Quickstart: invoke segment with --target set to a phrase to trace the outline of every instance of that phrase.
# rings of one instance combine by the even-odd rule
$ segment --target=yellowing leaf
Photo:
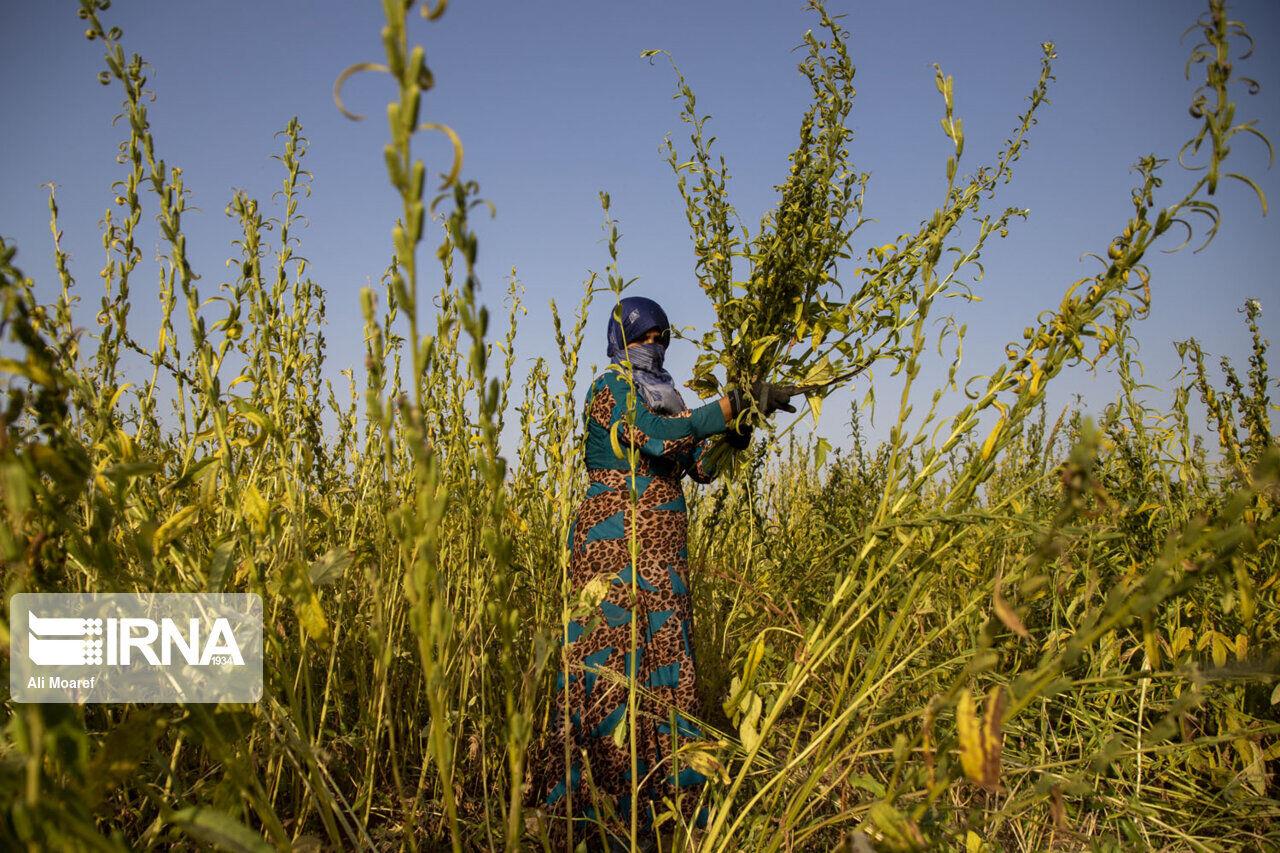
[[[925,840],[918,826],[889,803],[882,801],[878,801],[872,805],[868,812],[868,819],[880,837],[880,843],[876,849],[884,849],[894,851],[910,851],[924,849]]]
[[[1000,761],[1003,743],[1002,726],[1006,697],[1002,686],[996,684],[989,693],[985,711],[985,718],[979,723],[973,698],[968,690],[963,693],[957,707],[957,727],[959,736],[962,767],[970,781],[992,792],[997,788],[1000,776]]]
[[[1031,639],[1031,635],[1018,614],[1007,602],[1002,596],[998,583],[993,594],[993,610],[998,618],[1005,627],[1024,639]]]
[[[749,650],[744,664],[742,680],[744,684],[751,684],[757,667],[763,658],[765,650],[764,634],[759,634]]]
[[[984,758],[980,725],[976,712],[975,704],[971,693],[966,689],[961,696],[957,706],[956,718],[962,766],[967,777],[976,783],[981,784]]]
[[[1173,657],[1177,658],[1183,651],[1189,647],[1194,636],[1193,630],[1187,626],[1180,626],[1174,633],[1171,641],[1172,653]]]
[[[819,438],[815,446],[815,465],[820,469],[824,464],[826,459],[832,448],[829,442],[823,438]]]
[[[734,675],[731,680],[728,697],[722,704],[725,715],[729,717],[736,722],[742,691],[742,681],[739,675]]]
[[[701,744],[695,743],[681,748],[678,753],[681,762],[709,779],[714,778],[723,783],[727,783],[731,780],[723,765],[709,748]]]
[[[308,569],[300,560],[295,560],[288,571],[287,592],[292,602],[300,625],[305,634],[322,645],[327,644],[330,638],[327,623],[322,607],[309,578]]]
[[[834,378],[835,374],[831,365],[828,357],[825,356],[810,367],[800,382],[800,386],[820,385],[825,384]]]
[[[124,392],[134,384],[130,382],[126,382],[118,387],[113,394],[107,405],[107,410],[110,411],[114,409]]]
[[[750,361],[753,364],[759,363],[758,362],[768,347],[777,340],[777,335],[772,335],[764,337],[754,345]]]
[[[763,703],[761,697],[753,691],[749,691],[745,700],[745,712],[739,727],[739,735],[745,749],[749,752],[755,750],[759,744],[761,739],[757,727],[763,708]]]
[[[1032,373],[1029,390],[1032,395],[1036,394],[1043,385],[1044,373],[1040,367],[1033,362],[1032,369]]]
[[[1005,420],[1003,416],[994,427],[982,446],[981,453],[981,458],[986,461],[992,454],[1005,425]]]
[[[1155,627],[1149,614],[1142,618],[1143,639],[1148,665],[1153,668],[1159,668],[1161,660],[1160,632]]]
[[[1227,661],[1230,648],[1224,635],[1215,633],[1212,642],[1212,651],[1211,653],[1215,666],[1220,668],[1225,666]]]
[[[1234,741],[1234,745],[1241,758],[1244,765],[1244,779],[1259,797],[1265,797],[1267,790],[1267,775],[1263,760],[1263,751],[1257,743],[1251,740],[1242,738]]]
[[[344,547],[338,547],[332,549],[312,563],[309,569],[309,578],[314,586],[320,586],[337,581],[350,565],[352,557],[351,551]]]
[[[300,623],[307,634],[317,641],[323,643],[327,641],[328,637],[327,623],[318,599],[312,594],[308,599],[295,603],[295,609]]]
[[[152,539],[153,552],[158,552],[179,535],[190,523],[197,511],[197,506],[191,505],[182,508],[154,531]]]
[[[615,747],[620,750],[623,749],[627,739],[628,715],[628,711],[624,710],[622,717],[615,726],[611,734],[611,739]]]
[[[245,514],[255,532],[260,533],[265,532],[270,513],[269,507],[254,484],[250,483],[242,492],[241,496]]]
[[[597,608],[604,599],[609,589],[610,583],[608,577],[604,575],[598,575],[586,583],[580,591],[577,601],[572,609],[570,616],[574,618],[588,616]]]
[[[613,452],[616,458],[622,459],[624,456],[618,433],[622,425],[622,421],[615,421],[612,425],[609,431],[609,438]]]

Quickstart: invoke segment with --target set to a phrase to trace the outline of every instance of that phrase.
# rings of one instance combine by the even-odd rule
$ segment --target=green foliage
[[[907,380],[888,440],[869,448],[855,409],[851,452],[783,433],[757,445],[719,486],[691,495],[690,551],[705,741],[684,745],[679,758],[716,780],[702,792],[713,818],[702,834],[664,814],[664,849],[1266,849],[1280,838],[1275,772],[1280,756],[1279,454],[1272,430],[1272,386],[1256,300],[1243,307],[1252,347],[1247,370],[1223,361],[1218,381],[1195,339],[1177,344],[1185,365],[1168,412],[1147,405],[1131,329],[1152,299],[1144,253],[1201,214],[1216,233],[1215,193],[1223,170],[1233,137],[1258,131],[1235,119],[1230,41],[1247,34],[1212,1],[1191,59],[1206,73],[1191,110],[1200,125],[1183,154],[1208,158],[1186,195],[1161,200],[1163,160],[1141,159],[1128,222],[1098,256],[1100,272],[1073,284],[986,376],[960,376],[963,328],[929,321],[940,295],[968,295],[984,244],[1024,211],[984,208],[1018,159],[1050,83],[1050,44],[1026,111],[993,163],[959,177],[964,137],[947,76],[937,73],[951,155],[941,205],[895,244],[854,251],[867,177],[849,163],[853,69],[842,28],[815,3],[824,36],[808,35],[801,69],[814,93],[777,203],[753,237],[735,222],[723,160],[714,157],[690,87],[679,82],[694,153],[687,162],[668,149],[694,236],[697,277],[718,315],[702,341],[694,386],[707,395],[763,377],[809,385],[815,408],[833,385],[884,362]],[[226,208],[240,228],[229,283],[203,294],[186,252],[182,171],[159,158],[147,114],[146,67],[99,18],[106,0],[82,0],[80,13],[124,96],[123,173],[104,221],[104,291],[92,353],[71,321],[77,290],[61,248],[56,196],[49,199],[58,296],[44,306],[0,238],[0,320],[7,391],[0,413],[0,549],[6,598],[18,591],[252,591],[263,595],[267,619],[264,700],[249,706],[5,705],[0,754],[0,846],[16,849],[525,849],[547,838],[545,820],[521,807],[528,747],[554,713],[552,679],[569,675],[555,645],[582,602],[568,599],[566,539],[583,486],[578,363],[595,292],[623,293],[616,223],[607,219],[609,267],[588,279],[570,326],[552,305],[560,372],[539,359],[512,394],[521,288],[512,273],[505,333],[494,339],[475,275],[477,186],[461,176],[462,142],[444,125],[420,121],[420,98],[436,81],[404,30],[413,3],[385,1],[384,62],[352,65],[393,79],[386,166],[401,203],[382,286],[360,292],[366,364],[341,397],[324,378],[326,299],[295,248],[307,190],[306,140],[295,118],[280,132],[282,184],[274,213],[242,192]],[[1121,391],[1094,421],[1069,409],[1050,419],[1044,389],[1062,371],[1080,363],[1115,370]],[[159,262],[160,323],[150,347],[129,326],[143,214],[157,216],[166,248]],[[456,151],[434,201],[410,144],[420,130],[445,132]],[[921,362],[950,353],[947,381],[915,416]],[[432,209],[441,211],[434,267],[418,258]],[[948,422],[937,415],[947,392],[963,388],[970,398]],[[1198,400],[1216,437],[1212,448],[1190,428]],[[509,465],[498,442],[510,411],[519,417]],[[122,382],[124,358],[151,366],[145,384]],[[958,221],[977,216],[977,240],[955,246]]]

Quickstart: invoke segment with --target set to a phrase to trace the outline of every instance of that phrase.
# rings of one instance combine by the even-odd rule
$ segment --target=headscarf
[[[648,408],[656,414],[671,416],[685,412],[687,408],[671,376],[663,367],[666,346],[657,342],[627,347],[626,342],[636,340],[652,329],[669,330],[669,320],[659,304],[645,297],[627,297],[622,299],[609,318],[607,334],[608,354],[612,363],[626,365],[629,361],[634,382]]]

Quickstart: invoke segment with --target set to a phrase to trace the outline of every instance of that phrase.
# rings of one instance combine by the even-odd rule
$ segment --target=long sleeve
[[[648,456],[667,459],[689,456],[703,439],[724,431],[726,426],[719,402],[714,401],[681,415],[669,416],[655,414],[647,406],[638,391],[634,391],[623,376],[611,369],[597,379],[589,406],[589,418],[616,438],[620,446],[633,448]],[[628,399],[634,393],[634,410],[629,412]]]

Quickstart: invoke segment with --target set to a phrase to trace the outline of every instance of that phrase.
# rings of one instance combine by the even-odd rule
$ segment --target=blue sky
[[[424,99],[424,119],[450,123],[466,144],[465,173],[497,207],[497,218],[478,222],[481,278],[490,304],[499,305],[508,271],[516,266],[530,307],[517,344],[522,360],[553,353],[547,301],[576,305],[587,271],[606,265],[597,192],[608,190],[622,233],[622,272],[640,278],[632,292],[658,298],[677,322],[705,329],[712,311],[692,276],[692,249],[674,180],[658,149],[666,132],[683,141],[670,68],[638,58],[645,48],[670,50],[694,88],[730,167],[732,196],[745,221],[753,224],[773,200],[806,100],[795,47],[815,19],[800,2],[457,2],[437,24],[415,20],[410,38],[424,44],[438,86]],[[1147,152],[1171,158],[1196,126],[1186,113],[1193,86],[1182,75],[1191,40],[1178,39],[1204,7],[1196,2],[831,2],[831,12],[846,13],[859,91],[852,115],[854,165],[872,173],[865,212],[879,220],[858,233],[858,246],[878,245],[927,219],[941,198],[949,143],[941,133],[932,62],[955,77],[956,108],[968,136],[962,172],[990,159],[1011,129],[1038,72],[1041,41],[1057,43],[1056,79],[1030,145],[1000,203],[1030,208],[1032,217],[984,254],[987,276],[977,289],[984,302],[954,307],[969,329],[964,375],[989,372],[1037,312],[1057,305],[1067,284],[1093,271],[1081,252],[1103,251],[1128,214],[1133,161]],[[354,77],[344,90],[348,106],[373,118],[357,124],[340,117],[329,96],[334,79],[350,63],[380,60],[380,3],[117,2],[103,19],[124,29],[126,50],[139,52],[154,66],[151,116],[160,157],[182,167],[197,212],[185,219],[192,262],[207,296],[226,279],[236,225],[222,213],[235,187],[267,200],[280,180],[273,134],[297,114],[312,145],[305,164],[315,175],[301,250],[328,296],[330,376],[362,362],[358,289],[377,280],[390,255],[390,225],[398,209],[381,160],[390,81],[371,74]],[[111,124],[122,98],[118,88],[100,86],[101,46],[83,39],[74,1],[8,0],[0,9],[0,65],[8,116],[0,169],[0,233],[20,246],[18,260],[47,301],[56,293],[43,182],[57,181],[65,240],[82,296],[77,320],[93,331],[102,255],[98,226],[122,170],[113,160],[124,130]],[[1262,299],[1266,333],[1280,339],[1276,278],[1280,232],[1243,185],[1221,187],[1222,233],[1206,251],[1151,258],[1154,298],[1151,316],[1135,328],[1150,382],[1163,387],[1178,365],[1170,342],[1195,334],[1209,352],[1245,361],[1248,345],[1239,308],[1246,296]],[[1242,0],[1231,7],[1257,40],[1256,55],[1239,68],[1262,83],[1262,94],[1241,100],[1239,114],[1275,137],[1280,121],[1280,3]],[[131,327],[147,340],[159,316],[152,259],[162,244],[149,220]],[[1240,139],[1232,167],[1257,178],[1273,203],[1280,198],[1280,171],[1267,169],[1263,146]],[[1095,410],[1109,399],[1113,385],[1077,369],[1055,383],[1054,403],[1080,392]],[[822,431],[840,441],[848,395],[828,403]],[[584,361],[603,363],[603,308],[593,320]],[[431,171],[445,169],[449,149],[442,138],[419,143]],[[687,376],[693,347],[677,342],[668,361],[679,379]],[[1191,179],[1172,163],[1165,170],[1167,201]],[[876,376],[881,407],[894,400],[893,382]],[[945,366],[926,366],[920,383],[932,389]]]

